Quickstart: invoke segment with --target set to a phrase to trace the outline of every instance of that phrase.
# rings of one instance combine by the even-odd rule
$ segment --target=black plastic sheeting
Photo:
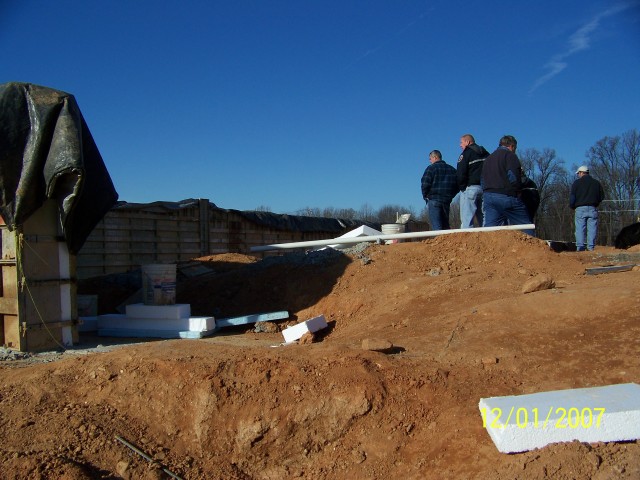
[[[364,225],[380,230],[380,224],[355,220],[342,219],[318,217],[312,217],[283,214],[277,214],[269,212],[257,211],[244,211],[230,210],[256,224],[266,226],[277,230],[307,232],[333,232],[340,233],[346,230],[351,230]]]
[[[9,229],[13,230],[22,225],[48,198],[58,202],[60,220],[64,237],[70,252],[74,254],[78,252],[93,229],[116,202],[118,196],[101,156],[73,95],[60,91],[28,83],[11,82],[0,85],[0,212]]]

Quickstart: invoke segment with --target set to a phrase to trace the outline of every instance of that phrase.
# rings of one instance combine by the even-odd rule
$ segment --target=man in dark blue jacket
[[[431,164],[426,168],[421,180],[421,187],[423,198],[427,203],[430,224],[432,230],[448,230],[450,227],[449,219],[450,207],[450,203],[458,192],[458,186],[456,173],[456,169],[449,165],[443,161],[441,152],[437,150],[433,150],[429,155],[429,160]]]
[[[517,140],[512,135],[506,135],[501,138],[499,148],[485,159],[482,172],[484,226],[525,225],[531,222],[525,205],[520,198],[522,189],[521,178],[522,167],[516,154]],[[530,235],[534,235],[534,231],[527,228],[524,232]]]
[[[586,242],[586,249],[591,251],[594,250],[597,237],[598,221],[598,212],[597,208],[603,199],[604,195],[603,188],[600,182],[589,175],[589,170],[587,166],[580,166],[576,172],[578,178],[572,185],[570,193],[570,208],[575,209],[575,229],[576,247],[577,251],[584,251]]]

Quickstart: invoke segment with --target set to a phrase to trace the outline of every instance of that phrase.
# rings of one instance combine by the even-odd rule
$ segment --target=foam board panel
[[[549,444],[577,440],[583,442],[597,442],[628,441],[640,439],[640,385],[632,383],[599,387],[553,391],[514,396],[494,397],[479,400],[479,407],[485,428],[499,451],[505,453],[515,453],[543,447]]]
[[[190,331],[186,331],[178,332],[179,338],[188,339],[197,339],[205,337],[211,335],[216,331],[214,330],[206,330],[208,331],[196,332]]]
[[[383,233],[365,225],[363,225],[342,235],[335,239],[346,238],[352,238],[364,236],[373,236],[382,234]],[[328,246],[335,249],[344,249],[349,248],[354,246],[354,244],[333,244]]]
[[[186,331],[164,330],[136,329],[105,328],[98,331],[99,336],[126,338],[145,338],[182,339],[199,339],[205,337],[214,333],[214,330],[203,331],[201,332]]]
[[[235,317],[230,318],[216,319],[216,326],[219,328],[253,323],[272,320],[285,319],[289,317],[289,313],[286,311],[277,311],[279,312],[274,312]]]
[[[187,318],[191,316],[190,304],[158,305],[147,305],[140,303],[127,305],[125,311],[127,316],[135,318],[164,319],[176,319]]]
[[[134,318],[124,315],[116,314],[98,315],[98,331],[108,329],[163,331],[170,330],[178,332],[181,331],[200,331],[215,330],[215,317],[189,317],[177,319]]]
[[[300,339],[305,334],[309,332],[313,333],[327,327],[328,326],[324,316],[320,315],[285,329],[282,331],[286,344]]]

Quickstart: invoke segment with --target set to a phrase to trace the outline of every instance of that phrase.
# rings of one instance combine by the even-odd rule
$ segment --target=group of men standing
[[[426,203],[432,230],[445,230],[450,228],[449,217],[451,201],[459,192],[461,224],[460,228],[472,228],[476,226],[495,226],[532,224],[540,202],[540,196],[536,184],[526,176],[516,153],[517,141],[512,135],[506,135],[501,138],[497,149],[492,154],[476,143],[472,134],[464,134],[460,140],[461,153],[455,168],[443,162],[441,151],[433,150],[429,155],[430,164],[426,169],[421,180],[422,195]],[[575,210],[576,245],[578,250],[593,250],[597,234],[597,208],[603,197],[602,187],[598,181],[590,177],[588,168],[582,165],[576,173],[579,177],[571,187],[570,207]],[[526,234],[534,235],[533,229],[523,229]]]

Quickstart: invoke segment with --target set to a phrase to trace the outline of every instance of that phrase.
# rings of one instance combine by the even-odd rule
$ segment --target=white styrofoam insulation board
[[[328,326],[326,321],[324,315],[320,315],[287,328],[282,331],[286,344],[300,339],[305,334],[309,332],[313,333],[327,327]]]
[[[176,319],[187,318],[191,316],[190,304],[157,305],[147,305],[140,303],[127,305],[125,310],[127,317],[138,318],[161,319]]]
[[[480,400],[479,407],[484,425],[494,443],[500,452],[509,453],[521,452],[543,447],[549,444],[577,440],[583,442],[597,442],[628,441],[640,439],[640,385],[632,383],[607,386],[553,391],[522,395],[485,398]]]
[[[342,235],[335,239],[346,238],[350,238],[380,235],[383,233],[365,225],[363,225]],[[328,246],[335,249],[342,249],[349,248],[354,246],[354,244],[333,244]]]

